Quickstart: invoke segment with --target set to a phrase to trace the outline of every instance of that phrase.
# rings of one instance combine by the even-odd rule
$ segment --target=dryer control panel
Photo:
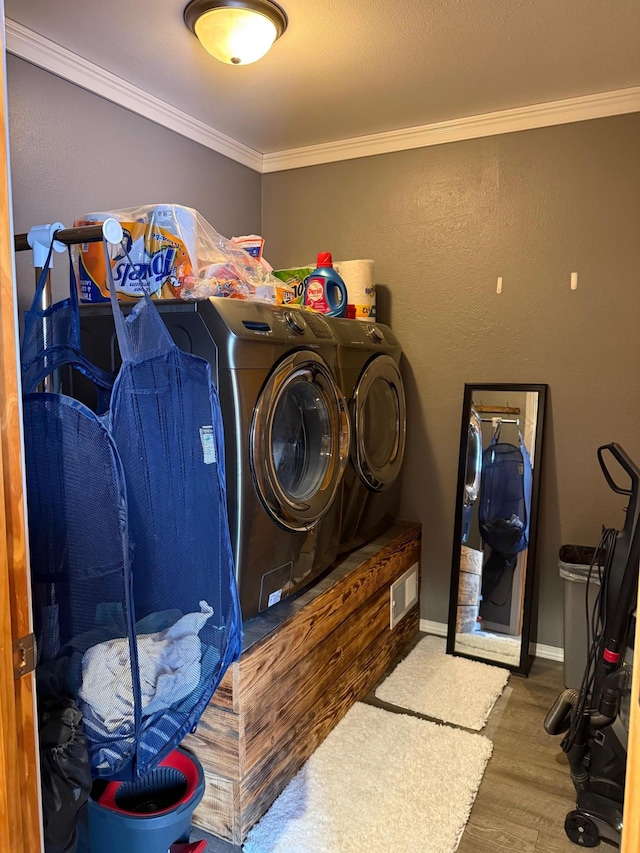
[[[340,345],[352,347],[356,349],[376,349],[380,347],[384,352],[389,348],[398,347],[398,341],[392,330],[384,324],[348,319],[334,318],[329,321],[333,332],[338,339]]]
[[[366,333],[369,337],[374,343],[381,343],[384,341],[385,337],[384,333],[381,327],[367,324]]]

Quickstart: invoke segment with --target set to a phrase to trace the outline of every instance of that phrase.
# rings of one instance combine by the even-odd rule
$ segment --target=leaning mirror
[[[522,675],[528,674],[532,659],[529,653],[541,456],[546,385],[466,384],[464,392],[457,487],[447,645],[448,653],[486,661],[507,667]]]

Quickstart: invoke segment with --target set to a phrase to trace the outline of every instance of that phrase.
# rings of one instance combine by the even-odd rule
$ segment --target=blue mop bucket
[[[90,799],[88,804],[89,842],[90,853],[166,853],[175,842],[188,842],[193,812],[202,799],[205,787],[203,769],[196,758],[183,750],[175,749],[146,777],[132,782],[110,782],[96,800]]]

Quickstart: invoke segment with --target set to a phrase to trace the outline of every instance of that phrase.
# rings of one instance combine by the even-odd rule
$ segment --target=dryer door
[[[346,465],[350,441],[350,426],[345,401],[324,360],[313,351],[301,349],[280,361],[269,376],[258,399],[252,420],[251,443],[251,466],[255,484],[263,505],[279,525],[294,531],[307,531],[313,528],[328,511],[334,499]]]
[[[398,476],[404,455],[406,428],[406,406],[402,379],[396,362],[389,355],[377,355],[369,362],[360,377],[353,394],[353,407],[354,439],[353,462],[358,475],[369,489],[379,491],[390,485]]]

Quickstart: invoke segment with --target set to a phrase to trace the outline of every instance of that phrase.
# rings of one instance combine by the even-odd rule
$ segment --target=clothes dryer
[[[341,491],[339,553],[349,551],[370,541],[389,527],[397,514],[399,502],[399,475],[404,455],[406,430],[406,409],[404,389],[399,367],[402,349],[392,330],[387,326],[348,319],[330,319],[331,327],[338,341],[338,381],[348,403],[352,427],[350,462],[345,473]]]
[[[306,586],[330,566],[337,556],[339,489],[349,454],[350,426],[345,400],[336,381],[337,341],[327,320],[310,312],[233,299],[193,300],[158,301],[157,306],[171,334],[180,348],[208,360],[219,393],[224,419],[228,514],[243,618],[247,619]],[[113,323],[108,306],[82,306],[81,317],[83,344],[87,356],[109,370],[117,366],[113,342]],[[81,376],[72,395],[82,400]]]

